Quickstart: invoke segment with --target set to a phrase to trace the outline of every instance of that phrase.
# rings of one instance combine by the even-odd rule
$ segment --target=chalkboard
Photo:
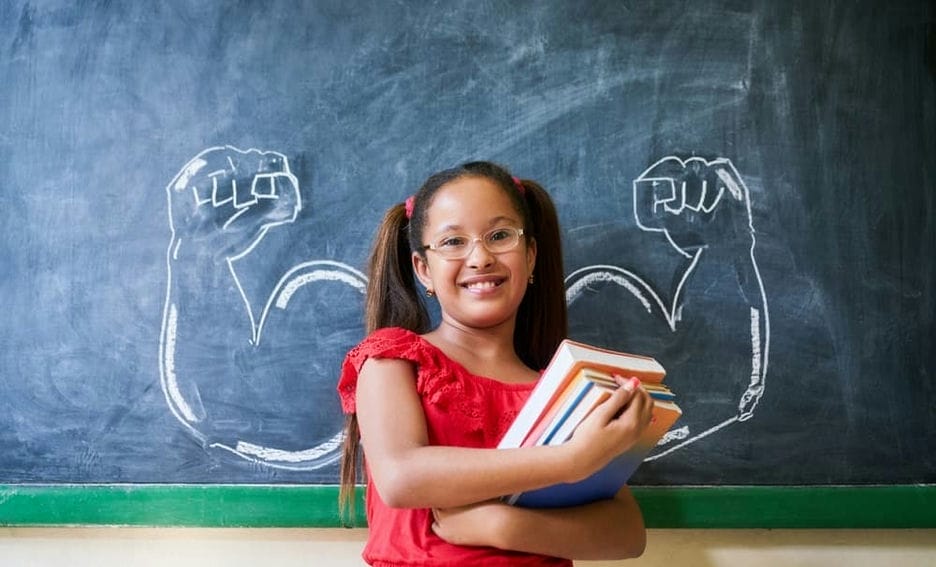
[[[492,159],[548,187],[561,213],[572,338],[657,357],[668,370],[667,382],[677,393],[685,416],[633,479],[655,525],[687,525],[667,502],[682,489],[714,487],[721,498],[741,489],[750,525],[774,525],[755,509],[815,490],[879,486],[896,522],[936,524],[933,513],[906,514],[933,499],[936,463],[936,365],[933,354],[936,277],[936,16],[931,3],[730,1],[680,2],[408,2],[324,1],[111,3],[14,0],[0,4],[0,427],[0,523],[189,523],[188,511],[159,517],[131,511],[209,494],[193,523],[228,525],[232,512],[204,512],[252,494],[248,514],[280,508],[282,489],[315,510],[305,523],[330,523],[343,421],[334,388],[343,352],[362,338],[366,257],[380,216],[435,171],[471,159]],[[111,509],[130,493],[129,516],[58,515],[48,510]]]

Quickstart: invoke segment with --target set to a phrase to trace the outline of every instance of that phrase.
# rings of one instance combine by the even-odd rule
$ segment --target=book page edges
[[[562,394],[566,388],[578,375],[583,368],[592,368],[612,374],[619,374],[625,377],[634,376],[646,383],[661,383],[665,376],[665,369],[652,357],[628,354],[592,346],[565,338],[561,343],[528,399],[498,445],[499,448],[515,448],[521,446],[543,415]]]

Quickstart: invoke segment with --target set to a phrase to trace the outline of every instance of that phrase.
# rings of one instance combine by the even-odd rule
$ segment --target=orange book
[[[570,381],[562,388],[560,393],[552,400],[550,404],[539,417],[521,444],[521,446],[530,446],[538,444],[542,439],[546,429],[551,426],[560,410],[564,408],[569,404],[575,401],[576,394],[583,386],[581,379],[577,378]]]

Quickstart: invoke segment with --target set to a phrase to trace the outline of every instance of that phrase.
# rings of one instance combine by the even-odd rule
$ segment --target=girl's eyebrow
[[[442,233],[461,230],[461,226],[456,224],[450,224],[440,227],[435,233]]]
[[[506,216],[499,216],[494,218],[489,222],[489,226],[491,227],[500,224],[504,222],[515,223],[519,222],[515,218]]]
[[[489,229],[490,228],[505,222],[513,224],[517,224],[519,220],[508,216],[501,215],[491,219],[488,224]],[[448,224],[439,228],[438,233],[443,233],[453,231],[459,231],[464,230],[462,226],[458,224]]]

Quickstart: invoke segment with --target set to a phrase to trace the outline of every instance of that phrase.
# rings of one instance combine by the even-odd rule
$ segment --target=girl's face
[[[427,288],[433,290],[440,303],[443,321],[460,327],[485,328],[514,323],[517,311],[526,291],[535,262],[536,252],[535,242],[522,235],[516,247],[501,253],[491,253],[480,240],[468,245],[472,249],[466,257],[455,260],[445,258],[435,250],[425,250],[425,260],[417,253],[413,253],[413,263],[416,275]],[[473,240],[497,228],[523,229],[522,220],[501,188],[489,179],[481,177],[464,177],[446,184],[436,192],[427,213],[423,236],[423,244],[436,244],[451,236],[463,235]]]

